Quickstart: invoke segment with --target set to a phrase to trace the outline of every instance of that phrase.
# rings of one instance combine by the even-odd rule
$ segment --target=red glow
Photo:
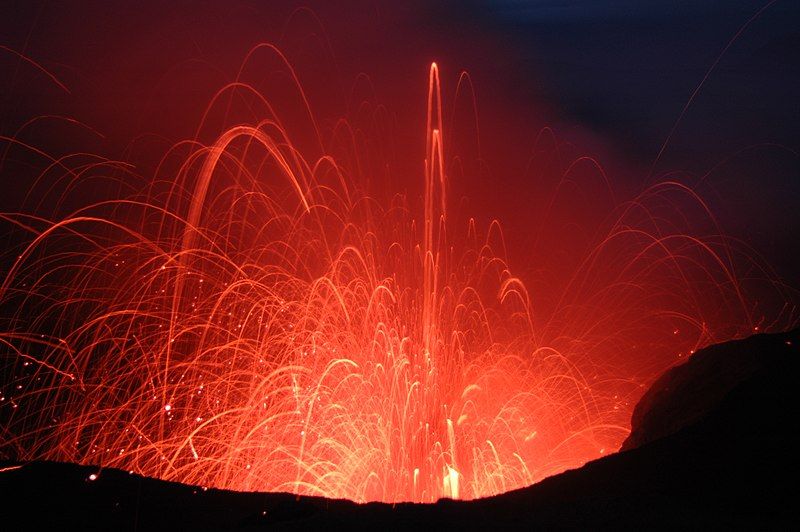
[[[273,105],[242,79],[222,90],[209,106],[201,131],[227,119],[236,96],[258,109],[262,120],[223,126],[209,146],[196,141],[175,145],[143,189],[82,207],[55,221],[22,213],[2,215],[6,221],[33,235],[3,278],[0,299],[14,314],[4,321],[0,341],[13,356],[14,379],[2,398],[16,410],[4,416],[3,451],[24,460],[42,458],[102,465],[192,484],[242,490],[283,491],[364,501],[432,501],[441,497],[476,498],[519,488],[617,449],[629,430],[630,412],[647,381],[703,344],[759,328],[737,267],[742,257],[720,233],[693,234],[686,219],[697,216],[713,229],[714,219],[691,189],[676,182],[660,182],[628,202],[590,198],[592,206],[607,201],[612,219],[584,254],[558,255],[576,240],[546,212],[542,215],[542,245],[551,249],[539,278],[522,280],[507,265],[500,223],[480,224],[452,206],[458,161],[449,155],[438,67],[430,67],[421,202],[398,194],[387,200],[369,190],[366,159],[376,158],[346,120],[327,130],[317,123],[297,77],[291,76],[304,112],[294,114],[308,138],[296,142]],[[607,178],[593,160],[577,159],[562,175],[549,204],[552,211],[595,187],[575,184],[583,166],[606,193]],[[131,171],[123,163],[77,159],[52,162],[71,191],[79,187],[87,170],[97,164],[122,183]],[[284,60],[277,48],[263,46],[251,53],[268,52]]]

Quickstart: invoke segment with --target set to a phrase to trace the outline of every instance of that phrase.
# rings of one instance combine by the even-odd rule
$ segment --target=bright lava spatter
[[[627,433],[631,406],[646,379],[678,359],[641,363],[638,372],[620,376],[604,365],[616,351],[635,348],[629,330],[646,331],[676,321],[685,324],[684,352],[714,338],[701,304],[668,305],[695,289],[700,275],[745,328],[752,326],[728,260],[709,243],[687,236],[632,228],[621,221],[633,210],[644,210],[642,199],[623,208],[619,223],[577,269],[547,322],[537,321],[535,301],[498,253],[501,237],[494,223],[483,237],[473,221],[456,223],[448,217],[448,185],[438,68],[430,66],[422,220],[402,197],[384,206],[362,191],[330,155],[306,161],[275,114],[256,124],[229,127],[209,146],[186,142],[173,150],[188,150],[164,194],[151,189],[135,196],[90,205],[55,223],[24,214],[2,218],[35,234],[3,279],[0,301],[16,313],[4,320],[0,340],[12,357],[13,378],[3,391],[3,454],[19,459],[52,459],[119,468],[169,480],[239,490],[283,491],[364,501],[432,501],[442,497],[477,498],[518,488],[616,449]],[[264,182],[287,184],[292,192],[276,198]],[[596,274],[606,249],[618,260]],[[67,171],[79,181],[80,168]]]

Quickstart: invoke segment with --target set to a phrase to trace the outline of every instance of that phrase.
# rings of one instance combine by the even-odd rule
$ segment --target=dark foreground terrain
[[[762,335],[710,347],[696,353],[688,362],[665,373],[645,395],[633,414],[632,431],[622,451],[524,489],[473,502],[442,501],[429,505],[403,504],[368,504],[277,494],[227,492],[153,480],[115,470],[56,463],[0,464],[0,529],[195,530],[317,528],[357,528],[437,530],[443,529],[653,527],[796,528],[798,511],[792,479],[797,448],[797,385],[800,329],[790,333]]]

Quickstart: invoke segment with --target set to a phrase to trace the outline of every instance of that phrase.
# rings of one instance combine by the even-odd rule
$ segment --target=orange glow
[[[537,293],[507,265],[499,222],[483,228],[473,218],[452,214],[450,167],[438,66],[429,71],[421,217],[414,199],[398,195],[386,201],[372,195],[351,156],[345,165],[330,147],[342,143],[344,124],[328,139],[311,117],[308,130],[319,156],[295,142],[268,102],[241,79],[222,90],[209,106],[206,119],[241,91],[256,100],[263,110],[263,121],[226,126],[208,146],[197,140],[173,146],[153,179],[138,193],[88,205],[54,221],[23,213],[1,215],[5,221],[34,235],[3,278],[0,300],[14,315],[4,319],[0,342],[13,355],[16,380],[3,390],[3,401],[16,409],[4,418],[3,452],[23,460],[54,459],[118,468],[164,479],[237,490],[281,491],[364,501],[433,501],[442,497],[473,499],[522,487],[617,449],[629,430],[630,412],[647,381],[698,346],[756,328],[728,241],[678,230],[681,214],[663,224],[663,209],[679,196],[714,220],[691,190],[679,183],[659,183],[631,201],[614,206],[615,220],[586,255],[550,275],[559,279],[539,311]],[[85,168],[61,161],[66,181],[78,184]],[[343,160],[360,149],[353,134]],[[306,115],[314,115],[295,75]],[[121,174],[129,171],[123,164],[101,161]]]

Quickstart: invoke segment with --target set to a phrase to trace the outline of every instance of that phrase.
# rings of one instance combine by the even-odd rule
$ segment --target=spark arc
[[[3,222],[30,236],[4,276],[0,293],[4,314],[0,335],[8,384],[3,390],[2,453],[19,460],[50,459],[120,468],[163,479],[236,490],[279,491],[365,501],[434,501],[442,497],[474,499],[522,487],[615,450],[626,436],[631,408],[649,378],[702,344],[757,327],[726,243],[659,225],[660,212],[673,196],[687,198],[702,212],[702,202],[679,183],[660,183],[614,211],[617,220],[542,306],[506,262],[500,226],[451,213],[450,168],[438,67],[429,70],[425,153],[420,155],[421,201],[399,194],[386,201],[372,195],[349,162],[343,165],[331,152],[309,157],[265,100],[263,120],[226,127],[207,145],[197,140],[174,145],[150,182],[135,193],[91,203],[57,219],[22,213],[2,214]],[[127,167],[107,160],[75,167],[61,159],[48,166],[76,184],[90,165],[103,166],[125,176]],[[232,91],[244,90],[238,80],[219,94],[211,110]],[[309,136],[327,146],[315,123]],[[737,330],[715,328],[714,322],[736,323]]]

